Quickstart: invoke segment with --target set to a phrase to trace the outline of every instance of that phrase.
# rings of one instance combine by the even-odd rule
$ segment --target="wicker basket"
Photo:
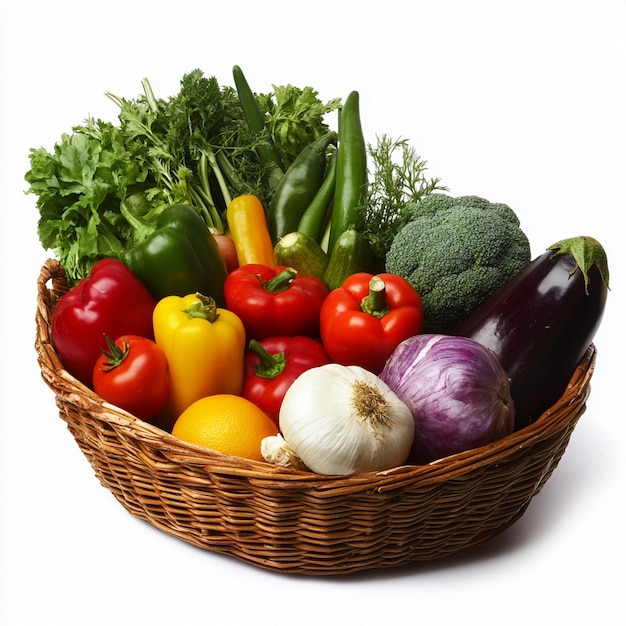
[[[54,393],[61,416],[101,482],[131,514],[172,535],[201,548],[233,556],[260,567],[279,572],[315,575],[334,575],[440,558],[486,541],[505,530],[521,516],[553,472],[565,450],[576,423],[584,411],[595,360],[595,348],[591,346],[575,372],[563,397],[534,424],[496,443],[461,453],[425,466],[403,466],[387,471],[347,477],[322,476],[240,459],[187,444],[107,403],[66,372],[51,344],[49,324],[54,304],[67,289],[64,272],[56,260],[45,262],[38,280],[37,332],[35,345],[43,378]]]

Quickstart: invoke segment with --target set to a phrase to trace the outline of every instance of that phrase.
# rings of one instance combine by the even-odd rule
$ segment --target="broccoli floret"
[[[530,244],[514,211],[506,204],[490,202],[477,196],[452,197],[442,194],[431,194],[412,207],[410,220],[397,234],[386,256],[386,271],[400,275],[407,279],[421,296],[424,308],[425,332],[446,333],[459,321],[509,280],[530,262]]]

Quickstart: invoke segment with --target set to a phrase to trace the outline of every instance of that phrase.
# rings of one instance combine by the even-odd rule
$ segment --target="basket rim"
[[[276,482],[285,487],[292,485],[300,489],[306,484],[315,488],[318,493],[331,489],[337,495],[337,485],[345,485],[347,490],[364,486],[375,486],[378,491],[397,488],[404,484],[418,480],[422,483],[439,482],[494,462],[549,436],[551,432],[572,419],[566,408],[576,401],[585,401],[589,393],[589,382],[595,366],[596,348],[592,343],[577,367],[560,399],[533,423],[495,442],[442,458],[425,465],[404,465],[381,471],[363,473],[350,476],[324,475],[237,457],[185,442],[149,422],[144,421],[105,401],[92,390],[67,372],[54,348],[50,333],[51,314],[55,304],[68,289],[65,272],[57,259],[48,259],[43,265],[37,281],[37,299],[35,348],[43,379],[57,396],[90,413],[131,438],[150,442],[159,447],[163,455],[173,462],[184,461],[185,465],[216,474],[236,475],[271,483]]]

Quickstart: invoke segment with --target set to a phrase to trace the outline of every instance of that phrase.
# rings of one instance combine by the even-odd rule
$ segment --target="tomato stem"
[[[105,339],[107,343],[108,351],[105,349],[101,350],[105,360],[101,364],[102,371],[110,371],[121,365],[128,355],[130,350],[130,346],[126,339],[122,337],[122,347],[118,346],[108,335],[105,335]]]

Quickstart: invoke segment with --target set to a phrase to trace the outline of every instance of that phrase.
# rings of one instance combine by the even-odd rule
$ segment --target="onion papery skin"
[[[514,425],[515,412],[508,378],[496,355],[474,340],[437,334],[422,334],[403,341],[389,357],[380,377],[410,409],[415,422],[414,440],[408,459],[408,463],[425,464],[456,453],[491,443],[511,433]]]

